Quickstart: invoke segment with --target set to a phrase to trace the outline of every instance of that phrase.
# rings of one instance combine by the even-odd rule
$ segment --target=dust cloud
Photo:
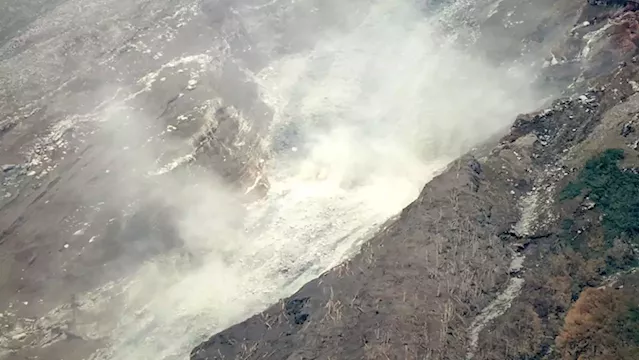
[[[453,36],[440,30],[438,14],[427,16],[410,2],[385,0],[373,3],[351,16],[337,8],[321,22],[341,24],[307,33],[307,41],[297,49],[269,55],[270,63],[258,72],[247,71],[258,88],[261,100],[275,112],[261,156],[265,165],[260,175],[269,179],[270,189],[264,198],[246,205],[241,200],[244,193],[223,182],[213,169],[179,168],[156,177],[148,175],[157,165],[158,149],[143,150],[128,158],[140,172],[127,175],[130,191],[171,208],[170,224],[181,240],[181,245],[144,263],[137,271],[104,291],[112,301],[111,310],[103,312],[111,320],[91,330],[109,339],[109,346],[95,358],[136,360],[186,358],[192,346],[212,334],[265,308],[352,255],[382,224],[415,199],[426,182],[442,170],[446,163],[510,125],[516,114],[535,107],[537,97],[529,85],[532,78],[525,68],[497,67],[455,43]],[[259,7],[239,9],[250,35],[275,34]],[[144,141],[145,126],[128,126],[125,132],[119,124],[112,133]],[[272,40],[264,39],[263,49],[273,49]],[[304,22],[304,13],[297,12],[297,22]],[[309,1],[303,8],[314,8]],[[96,307],[86,311],[100,312]]]

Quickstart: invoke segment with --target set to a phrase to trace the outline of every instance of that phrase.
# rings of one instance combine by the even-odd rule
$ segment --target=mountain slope
[[[190,359],[415,359],[576,358],[586,350],[567,345],[568,325],[564,325],[563,336],[558,338],[567,311],[585,288],[617,284],[633,274],[637,256],[637,226],[612,234],[609,245],[587,246],[592,240],[601,238],[612,208],[596,201],[592,207],[583,191],[581,201],[568,199],[565,188],[571,181],[580,182],[585,171],[611,148],[618,156],[609,169],[631,175],[628,189],[637,189],[638,125],[637,3],[630,2],[626,6],[581,3],[572,29],[560,38],[546,65],[543,78],[558,85],[566,95],[543,110],[518,117],[507,135],[498,142],[459,158],[424,188],[419,197],[352,259],[307,284],[294,295],[243,322],[217,334],[194,349]],[[610,263],[617,258],[615,265],[589,270],[586,275],[575,272],[586,266],[582,261]],[[591,343],[601,354],[612,354],[605,340],[596,336]],[[623,345],[637,350],[637,338]],[[564,285],[548,280],[563,275]],[[615,177],[603,177],[606,189]],[[567,238],[580,245],[567,245]]]

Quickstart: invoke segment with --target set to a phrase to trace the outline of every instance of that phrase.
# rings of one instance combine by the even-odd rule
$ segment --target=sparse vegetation
[[[626,304],[628,309],[616,315],[617,327],[617,334],[620,338],[628,340],[631,342],[635,341],[636,347],[636,352],[637,352],[638,340],[640,335],[639,322],[639,307],[637,301],[637,299],[632,296],[628,300]],[[638,357],[637,353],[636,357]]]
[[[530,304],[518,303],[507,313],[501,322],[501,326],[498,332],[495,327],[491,326],[488,329],[493,331],[487,331],[482,348],[475,357],[479,359],[535,359],[543,346],[544,334],[544,329],[541,318],[539,316]],[[519,339],[523,339],[523,341],[515,341],[513,334],[518,334]]]
[[[638,307],[636,293],[608,287],[602,288],[586,288],[567,314],[562,331],[556,340],[557,351],[563,359],[638,359]]]
[[[637,274],[632,282],[627,277],[624,291],[609,287],[598,289],[610,276],[624,274],[637,265],[638,207],[638,173],[622,170],[617,164],[624,158],[624,151],[617,149],[609,149],[589,160],[576,178],[561,191],[558,204],[563,210],[564,217],[558,222],[556,233],[539,246],[535,268],[525,273],[524,296],[515,301],[512,308],[506,312],[503,319],[489,327],[481,340],[482,344],[478,359],[493,359],[497,358],[518,359],[629,359],[638,357],[638,320],[637,291],[627,291],[627,287],[637,288]]]
[[[592,359],[615,355],[616,333],[613,329],[616,315],[623,312],[624,305],[621,293],[610,288],[599,289],[593,288],[587,288],[582,293],[565,318],[564,325],[560,334],[556,339],[557,350],[563,359]]]

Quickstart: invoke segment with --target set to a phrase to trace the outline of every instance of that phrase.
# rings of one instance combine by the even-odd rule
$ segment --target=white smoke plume
[[[537,97],[530,85],[532,75],[524,68],[498,67],[456,43],[451,33],[441,31],[438,13],[428,16],[410,1],[383,0],[369,3],[317,2],[310,1],[290,3],[274,1],[260,5],[232,5],[254,45],[267,54],[268,64],[257,72],[245,70],[258,89],[261,100],[273,110],[274,116],[264,143],[262,176],[270,180],[270,188],[265,197],[250,204],[242,203],[243,193],[221,179],[214,169],[178,168],[155,177],[147,174],[160,166],[154,162],[161,148],[138,152],[127,160],[143,171],[128,174],[129,194],[170,208],[169,225],[175,229],[180,241],[180,249],[156,256],[102,295],[111,297],[110,311],[96,305],[85,310],[103,317],[100,328],[90,328],[110,344],[95,357],[132,360],[186,358],[191,347],[212,334],[265,308],[355,253],[360,244],[416,197],[424,185],[454,158],[508,127],[517,113],[535,108]],[[146,126],[115,126],[111,134],[117,139],[126,134],[135,141],[144,142]],[[291,46],[283,50],[279,40],[297,31]]]

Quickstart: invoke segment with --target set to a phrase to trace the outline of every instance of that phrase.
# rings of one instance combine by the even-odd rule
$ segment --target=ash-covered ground
[[[517,114],[535,109],[568,84],[540,76],[542,68],[559,64],[550,49],[575,22],[568,14],[579,7],[570,1],[559,5],[549,1],[515,7],[510,1],[452,2],[372,1],[147,1],[139,0],[26,2],[9,0],[0,4],[0,156],[2,187],[0,195],[0,356],[5,359],[171,359],[188,357],[192,348],[210,336],[261,311],[357,253],[360,247],[417,197],[424,185],[460,155],[508,129]]]

